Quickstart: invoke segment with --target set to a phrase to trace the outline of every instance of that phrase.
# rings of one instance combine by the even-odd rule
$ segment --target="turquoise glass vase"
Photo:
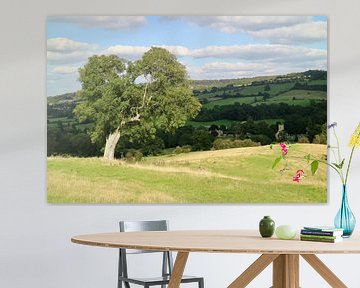
[[[344,230],[343,233],[343,237],[349,237],[351,236],[353,232],[355,227],[356,221],[355,217],[350,208],[348,202],[347,192],[347,188],[346,185],[343,185],[342,192],[342,197],[341,206],[335,218],[334,223],[335,227],[337,228],[341,228]]]

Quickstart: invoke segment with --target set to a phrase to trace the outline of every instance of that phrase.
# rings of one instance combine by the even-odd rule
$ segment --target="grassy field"
[[[255,102],[255,97],[237,97],[233,98],[228,98],[214,101],[207,103],[203,105],[204,107],[210,109],[214,107],[215,106],[231,105],[237,102],[237,103],[244,104],[251,104]],[[257,99],[261,99],[263,97],[257,97]]]
[[[185,154],[151,157],[147,157],[138,163],[127,163],[119,160],[110,162],[99,158],[78,158],[48,157],[48,202],[53,203],[309,203],[313,202],[322,203],[327,202],[326,183],[326,168],[322,164],[316,177],[310,176],[310,169],[305,169],[305,178],[299,183],[293,183],[292,177],[297,169],[302,169],[306,167],[305,163],[289,161],[290,165],[290,170],[280,176],[279,169],[270,169],[277,154],[268,146],[241,148],[214,151],[194,152]],[[292,153],[300,155],[307,152],[323,157],[326,153],[326,145],[304,144],[298,144],[291,147]]]
[[[256,94],[260,92],[267,92],[271,95],[269,96],[283,92],[289,91],[294,85],[294,83],[290,82],[288,83],[274,84],[270,84],[270,89],[269,91],[265,91],[265,85],[253,86],[248,86],[244,88],[241,90],[241,94],[246,95],[252,95]]]
[[[312,99],[313,100],[317,101],[326,100],[327,98],[327,92],[323,91],[315,91],[297,90],[293,90],[287,92],[271,98],[267,100],[268,104],[286,103],[290,105],[299,105],[303,106],[310,105]]]
[[[95,125],[92,123],[78,123],[76,119],[64,117],[60,117],[58,118],[49,118],[48,121],[48,127],[57,127],[59,121],[62,122],[63,125],[70,125],[75,124],[76,128],[83,130],[87,128],[91,128]]]
[[[255,97],[241,97],[229,98],[212,101],[203,105],[206,108],[213,108],[214,106],[231,105],[237,102],[241,104],[250,104],[254,105],[267,104],[274,104],[285,103],[291,105],[296,105],[305,106],[310,105],[310,101],[313,100],[318,101],[327,99],[327,93],[324,91],[295,90],[294,90],[288,91],[275,96],[270,97],[267,101],[263,101],[263,97],[259,96]],[[257,100],[255,103],[255,98]]]
[[[327,80],[312,80],[308,82],[308,85],[327,85]]]

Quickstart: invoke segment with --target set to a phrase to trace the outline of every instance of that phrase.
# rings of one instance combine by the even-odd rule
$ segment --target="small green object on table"
[[[259,231],[262,237],[266,238],[268,237],[272,237],[274,233],[275,229],[275,223],[271,218],[270,216],[264,216],[264,217],[259,223]]]
[[[289,225],[282,225],[278,227],[277,226],[275,233],[278,238],[284,240],[288,240],[292,239],[296,236],[297,230],[293,227]]]

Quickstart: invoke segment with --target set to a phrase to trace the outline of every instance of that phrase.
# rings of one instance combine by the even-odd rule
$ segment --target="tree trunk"
[[[106,143],[103,157],[110,160],[114,160],[114,158],[115,148],[120,138],[120,132],[118,127],[117,129],[106,138]]]

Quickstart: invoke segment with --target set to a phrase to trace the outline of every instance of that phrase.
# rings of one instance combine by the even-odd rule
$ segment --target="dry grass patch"
[[[118,180],[104,181],[100,179],[90,180],[73,174],[54,172],[48,172],[48,191],[52,191],[48,195],[48,201],[51,203],[155,203],[153,202],[159,203],[176,202],[176,199],[169,195],[158,191],[153,191],[136,183],[123,183]]]

